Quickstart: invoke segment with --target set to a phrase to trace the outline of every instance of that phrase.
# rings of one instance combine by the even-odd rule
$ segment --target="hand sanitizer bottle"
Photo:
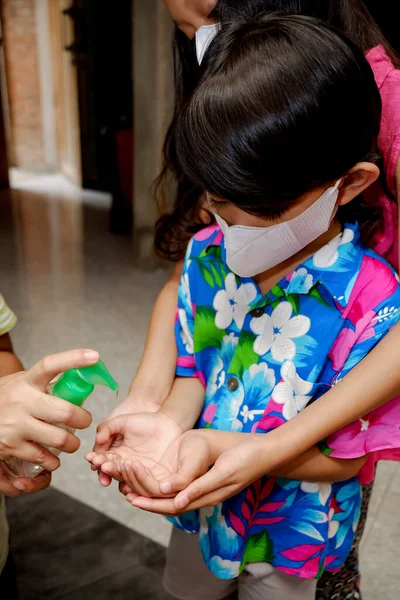
[[[96,385],[102,385],[108,387],[116,393],[118,390],[118,385],[111,375],[104,363],[100,360],[96,365],[70,370],[61,375],[57,381],[50,386],[49,390],[49,394],[63,399],[78,406],[82,406],[87,398],[91,395],[94,390]],[[1,463],[2,468],[9,479],[12,480],[21,477],[34,478],[43,471],[43,467],[19,459],[11,457]],[[46,446],[44,446],[56,456],[60,455],[60,450]],[[65,425],[57,423],[56,425],[73,433],[75,431]]]

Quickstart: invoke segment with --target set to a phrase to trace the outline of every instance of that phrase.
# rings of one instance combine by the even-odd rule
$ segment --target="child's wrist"
[[[199,432],[206,441],[210,452],[210,457],[213,463],[217,461],[220,456],[234,447],[238,444],[243,442],[250,437],[245,434],[234,432],[228,432],[219,430],[207,429],[200,429]]]
[[[176,423],[181,430],[182,434],[192,429],[192,424],[188,423],[187,418],[181,414],[177,414],[171,407],[163,405],[159,408],[158,412],[162,414],[170,419]]]

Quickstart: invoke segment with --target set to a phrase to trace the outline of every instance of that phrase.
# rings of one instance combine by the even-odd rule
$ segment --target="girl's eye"
[[[220,201],[215,201],[211,196],[207,195],[207,199],[209,204],[212,209],[217,210],[224,206],[228,204],[228,202],[219,200]]]

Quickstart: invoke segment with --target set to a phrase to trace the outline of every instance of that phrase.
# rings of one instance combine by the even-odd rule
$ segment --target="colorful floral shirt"
[[[397,276],[389,264],[361,243],[358,225],[346,225],[342,233],[284,279],[267,294],[263,296],[254,280],[235,276],[226,265],[223,235],[217,226],[209,227],[195,236],[188,248],[179,293],[176,333],[178,348],[177,376],[199,377],[206,389],[205,405],[197,427],[229,431],[264,433],[278,427],[293,417],[326,391],[348,372],[381,340],[400,317],[400,294]],[[247,563],[267,562],[290,575],[316,579],[325,570],[338,570],[349,552],[358,521],[361,498],[359,477],[335,484],[318,484],[266,476],[239,494],[217,506],[186,514],[173,520],[175,525],[189,532],[198,533],[202,552],[209,569],[219,578],[236,578]],[[400,446],[400,403],[396,400],[328,439],[322,447],[325,452],[345,458],[359,457],[371,452],[396,451]]]

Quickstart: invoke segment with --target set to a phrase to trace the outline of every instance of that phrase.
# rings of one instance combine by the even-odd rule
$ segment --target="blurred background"
[[[161,0],[0,0],[0,290],[20,320],[12,335],[17,353],[28,367],[43,355],[72,347],[96,347],[121,386],[120,398],[126,394],[138,364],[153,303],[170,271],[155,260],[152,249],[153,229],[158,210],[150,188],[161,166],[161,145],[172,107],[171,20]],[[115,488],[103,490],[82,457],[93,446],[95,426],[82,434],[82,449],[74,456],[63,456],[63,467],[56,473],[52,489],[36,497],[19,499],[9,503],[13,547],[20,578],[22,600],[61,599],[155,599],[163,597],[160,580],[170,528],[165,520],[131,509]],[[381,465],[362,549],[365,600],[391,600],[399,597],[398,542],[400,535],[400,467],[393,464]],[[86,404],[97,424],[108,415],[117,400],[110,394],[98,391]],[[368,3],[393,45],[397,46],[397,23],[385,23],[383,2]]]

